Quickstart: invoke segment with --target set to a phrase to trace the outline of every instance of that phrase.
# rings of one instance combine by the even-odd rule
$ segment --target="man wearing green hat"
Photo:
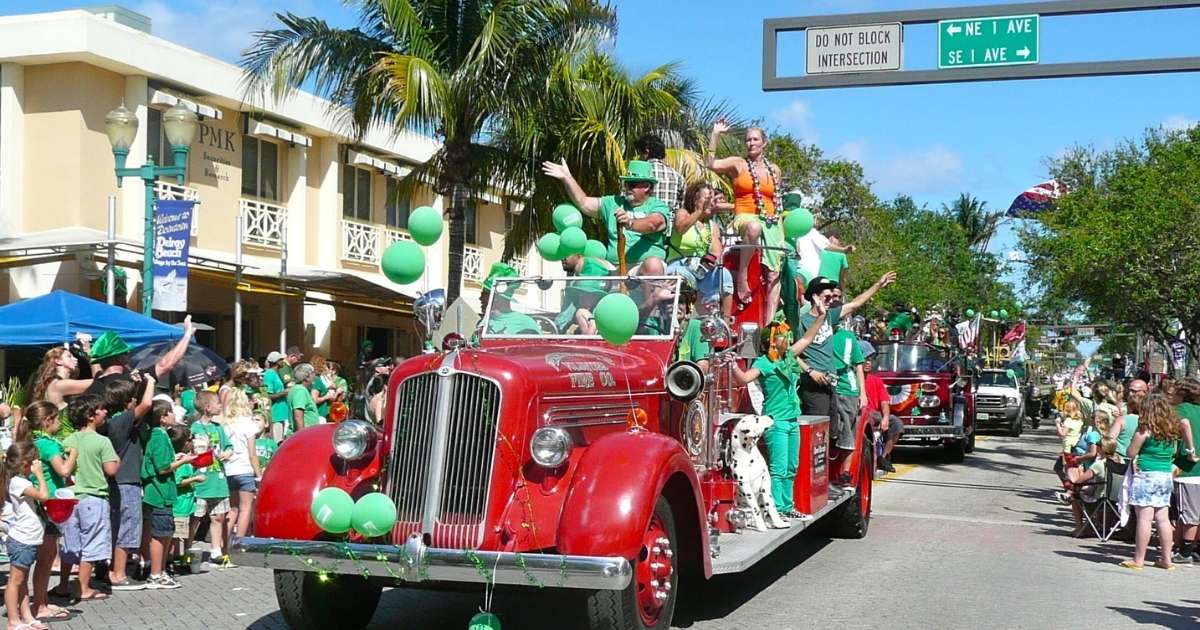
[[[92,344],[91,361],[99,366],[93,366],[94,380],[85,393],[98,395],[103,397],[109,384],[115,379],[130,378],[127,362],[132,349],[119,335],[111,331],[106,331]],[[185,318],[183,334],[180,340],[155,363],[154,378],[164,388],[169,387],[168,376],[183,357],[194,333],[190,315]]]
[[[527,314],[511,310],[511,299],[520,286],[517,282],[502,283],[500,291],[494,291],[497,279],[518,277],[518,272],[506,263],[499,262],[492,265],[488,275],[482,284],[480,297],[482,310],[489,316],[487,333],[501,335],[536,334],[542,332],[536,321]],[[487,311],[490,298],[492,306],[490,313]]]
[[[618,239],[617,229],[620,225],[625,231],[626,248],[624,253],[631,274],[636,275],[632,268],[648,260],[655,260],[654,269],[662,269],[673,218],[666,204],[651,194],[656,181],[651,163],[639,160],[629,161],[627,174],[621,177],[625,194],[600,197],[588,196],[574,178],[564,160],[560,163],[543,162],[543,173],[561,181],[573,202],[588,216],[599,216],[606,224],[608,236],[607,261],[614,264],[619,262],[617,247]]]

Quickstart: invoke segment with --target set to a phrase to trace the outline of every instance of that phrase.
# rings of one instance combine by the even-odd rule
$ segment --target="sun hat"
[[[510,265],[502,262],[497,262],[492,265],[487,276],[481,285],[483,290],[491,292],[497,279],[506,278],[515,278],[519,276],[517,270]],[[510,299],[519,287],[519,283],[506,283],[503,295]]]
[[[266,363],[273,366],[274,365],[285,358],[285,355],[278,351],[271,351],[266,358]]]
[[[829,279],[823,276],[816,276],[808,283],[805,289],[804,296],[805,300],[811,302],[814,294],[827,290],[836,288],[839,286],[837,282]]]
[[[118,335],[111,331],[105,331],[92,346],[91,360],[98,361],[130,353],[132,348]]]
[[[628,163],[627,174],[620,177],[623,182],[648,182],[653,184],[657,184],[657,179],[653,173],[653,167],[650,162],[638,160],[633,160]]]

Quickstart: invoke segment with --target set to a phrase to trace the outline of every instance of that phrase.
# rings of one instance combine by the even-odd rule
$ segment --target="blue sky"
[[[936,208],[967,191],[997,209],[1005,209],[1015,195],[1046,177],[1044,160],[1075,144],[1093,144],[1104,149],[1151,126],[1183,127],[1200,119],[1200,83],[1196,74],[1094,78],[763,93],[761,89],[761,25],[764,18],[986,3],[967,0],[832,0],[731,2],[727,0],[619,0],[616,4],[620,21],[615,52],[633,71],[643,71],[667,61],[678,60],[706,93],[730,100],[745,117],[762,119],[768,129],[781,128],[821,147],[827,153],[861,161],[877,194],[886,199],[904,193]],[[1200,9],[1042,19],[1041,50],[1043,62],[1200,55]],[[354,16],[335,0],[293,0],[285,3],[254,0],[160,1],[126,1],[125,6],[153,17],[155,34],[232,62],[249,40],[249,32],[271,24],[274,11],[286,9],[302,15],[317,14],[339,24],[349,24]],[[935,27],[929,24],[905,29],[905,68],[928,68],[936,66]],[[780,72],[798,74],[803,67],[803,35],[780,39]],[[0,7],[0,13],[23,13],[78,7],[88,3],[53,0],[9,0]],[[1009,224],[991,248],[1001,253],[1014,245]]]

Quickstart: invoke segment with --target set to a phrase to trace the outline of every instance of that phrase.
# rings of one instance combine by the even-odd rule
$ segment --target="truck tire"
[[[274,575],[275,589],[282,616],[287,624],[294,630],[321,630],[332,628],[355,630],[366,628],[376,610],[381,594],[381,588],[358,576],[342,575],[330,576],[326,582],[320,582],[317,574],[309,572],[275,570]]]
[[[860,539],[866,536],[870,521],[873,486],[873,477],[875,468],[874,449],[870,442],[864,438],[860,454],[858,481],[854,496],[847,502],[841,505],[834,513],[829,515],[832,536],[840,538]]]
[[[972,427],[971,433],[967,436],[963,451],[967,454],[973,453],[975,449],[976,437],[976,433]]]
[[[943,455],[947,462],[954,463],[961,463],[965,461],[966,447],[967,438],[954,440],[944,445],[944,450]]]
[[[1017,418],[1010,426],[1008,432],[1008,437],[1020,437],[1023,429],[1023,414],[1018,414]]]
[[[587,596],[587,609],[590,628],[594,630],[653,630],[670,628],[678,592],[677,554],[679,547],[673,515],[669,504],[663,497],[659,497],[643,537],[643,543],[638,557],[633,559],[633,578],[624,590],[595,590]]]

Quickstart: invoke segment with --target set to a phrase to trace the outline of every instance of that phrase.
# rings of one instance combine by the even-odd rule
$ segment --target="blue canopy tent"
[[[61,290],[55,290],[46,295],[0,307],[0,346],[44,346],[73,341],[80,331],[96,337],[106,331],[114,331],[133,347],[165,339],[179,339],[183,333],[182,329],[135,312]]]

